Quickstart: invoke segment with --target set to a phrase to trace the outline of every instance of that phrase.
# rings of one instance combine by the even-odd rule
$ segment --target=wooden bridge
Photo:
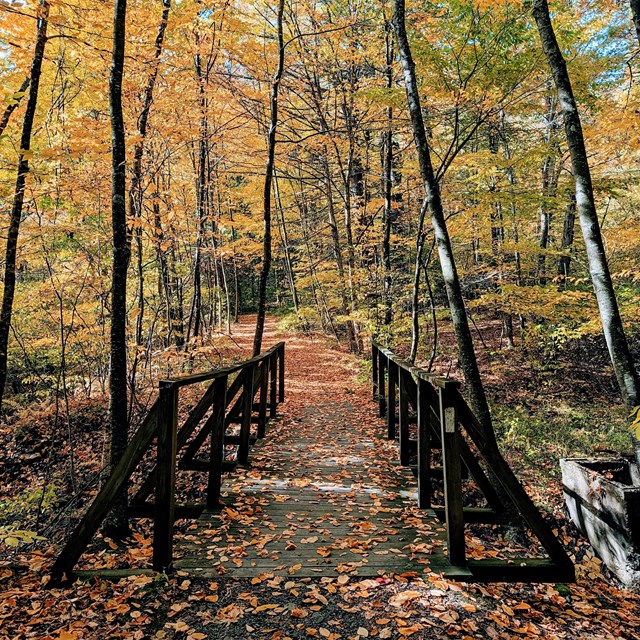
[[[435,572],[460,581],[494,581],[501,580],[566,582],[574,580],[573,564],[495,446],[466,404],[455,381],[441,379],[409,365],[381,346],[372,344],[373,400],[364,402],[352,388],[354,362],[329,349],[316,351],[311,362],[303,356],[308,343],[292,341],[286,349],[292,362],[286,378],[289,399],[281,416],[276,416],[278,405],[285,400],[285,343],[278,343],[260,356],[227,368],[160,382],[158,400],[132,438],[129,447],[69,539],[52,568],[52,585],[73,578],[78,562],[107,515],[115,498],[137,473],[139,480],[130,493],[130,516],[153,519],[153,571],[177,569],[194,576],[210,577],[223,575],[256,578],[279,574],[301,577]],[[532,551],[505,546],[499,527],[521,518],[527,531],[538,539]],[[178,428],[180,390],[192,385],[205,385],[204,393]],[[182,483],[207,485],[201,501],[193,503],[175,503]],[[194,519],[187,532],[174,537],[175,520]],[[108,576],[124,575],[127,571],[109,571]]]

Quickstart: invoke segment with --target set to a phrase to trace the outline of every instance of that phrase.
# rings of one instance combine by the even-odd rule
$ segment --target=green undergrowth
[[[625,425],[627,416],[624,408],[620,405],[609,406],[572,404],[567,402],[557,402],[552,406],[541,406],[535,410],[527,409],[521,406],[512,407],[496,404],[492,407],[496,432],[503,449],[518,452],[529,464],[534,465],[563,457],[588,457],[608,455],[631,451],[629,432]]]

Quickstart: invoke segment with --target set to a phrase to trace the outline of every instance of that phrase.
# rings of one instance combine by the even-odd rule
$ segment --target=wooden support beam
[[[243,418],[240,431],[240,440],[237,457],[238,463],[243,464],[247,464],[248,460],[249,446],[254,390],[255,363],[250,365],[250,369],[248,369],[243,388],[243,405],[242,416]]]
[[[268,388],[269,364],[268,359],[264,359],[260,365],[259,386],[258,418],[257,429],[257,436],[259,439],[264,438],[266,433],[267,411],[267,405],[269,389]]]
[[[275,418],[277,413],[277,353],[273,353],[268,359],[269,365],[269,372],[270,378],[269,385],[269,400],[270,418]]]
[[[378,359],[379,359],[377,347],[376,347],[375,343],[372,343],[371,350],[372,372],[372,396],[374,403],[378,398]]]
[[[430,509],[431,501],[431,434],[429,393],[425,388],[428,384],[426,381],[418,379],[417,388],[418,438],[417,447],[418,469],[418,506],[422,509]]]
[[[55,586],[60,584],[71,577],[71,572],[108,513],[115,498],[125,486],[134,470],[145,454],[156,432],[158,407],[158,401],[151,408],[144,421],[135,433],[120,460],[94,499],[86,513],[76,527],[57,558],[51,570],[51,586]]]
[[[490,509],[479,507],[463,507],[463,518],[465,523],[478,524],[504,524],[508,523],[508,519],[504,513],[500,514]],[[446,511],[445,507],[434,505],[431,508],[438,518],[446,523]]]
[[[385,378],[385,370],[387,362],[383,353],[378,349],[378,380],[377,387],[379,407],[379,417],[384,418],[386,414]]]
[[[391,362],[388,362],[387,391],[386,411],[387,425],[387,438],[390,440],[394,440],[396,436],[396,389],[398,378],[398,366]]]
[[[211,415],[209,419],[211,436],[210,445],[210,454],[206,504],[208,508],[217,508],[219,504],[224,458],[225,411],[227,404],[226,400],[228,377],[222,377],[215,380]]]
[[[177,450],[180,451],[187,446],[186,452],[181,456],[183,460],[190,460],[197,454],[209,435],[208,422],[189,443],[189,438],[198,426],[211,406],[215,380],[208,388],[203,396],[191,411],[178,433],[177,442]],[[132,499],[132,502],[139,503],[145,502],[155,488],[156,472],[155,465],[144,480]],[[231,402],[242,386],[244,373],[240,371],[229,387],[227,394],[227,405]],[[241,405],[237,402],[234,407]],[[233,409],[228,413],[233,414]]]
[[[225,445],[239,445],[241,441],[241,435],[225,435],[224,442]],[[250,446],[257,442],[257,436],[250,436],[249,441]]]
[[[161,382],[159,394],[157,460],[155,507],[153,537],[153,568],[157,571],[165,571],[170,569],[173,557],[173,534],[174,522],[177,433],[178,387],[172,383]]]
[[[464,566],[466,562],[465,540],[460,457],[459,445],[458,422],[456,412],[456,399],[452,391],[456,388],[445,385],[439,389],[441,434],[444,475],[444,492],[449,560],[452,565]]]
[[[285,344],[286,343],[282,342],[279,348],[279,401],[280,403],[284,402],[285,398]]]
[[[210,463],[209,459],[205,459],[197,457],[192,460],[180,462],[179,470],[209,473]],[[221,467],[222,473],[228,473],[233,471],[237,467],[237,462],[230,460],[223,460]]]
[[[406,466],[410,465],[410,459],[409,422],[409,400],[408,387],[416,384],[409,373],[400,368],[398,377],[399,397],[399,412],[398,416],[399,428],[399,438],[400,460],[401,465]]]
[[[174,509],[174,515],[176,520],[181,519],[196,519],[200,517],[207,506],[201,503],[185,503],[183,504],[175,504]],[[141,504],[129,505],[128,512],[129,517],[137,519],[144,518],[153,518],[155,513],[155,503],[146,502]]]

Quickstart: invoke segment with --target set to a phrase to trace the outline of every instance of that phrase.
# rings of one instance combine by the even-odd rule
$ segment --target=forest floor
[[[40,639],[167,638],[193,640],[237,638],[356,640],[360,638],[523,638],[640,639],[640,596],[620,588],[566,518],[555,458],[546,460],[546,468],[540,473],[540,458],[521,453],[520,438],[507,447],[510,459],[535,501],[542,506],[576,563],[577,583],[569,585],[492,584],[486,585],[457,583],[430,572],[384,573],[375,577],[360,577],[347,570],[335,576],[296,577],[296,559],[284,576],[271,573],[245,578],[219,572],[216,577],[198,578],[179,570],[169,576],[133,576],[114,582],[98,580],[79,582],[67,589],[47,589],[45,583],[55,549],[46,541],[11,552],[0,547],[0,640]],[[317,447],[301,448],[297,465],[301,478],[330,444],[325,437],[331,430],[349,424],[368,437],[380,432],[381,425],[360,360],[319,336],[279,335],[275,321],[270,320],[264,346],[285,338],[287,342],[287,398],[269,427],[268,437],[277,441],[310,420],[321,441]],[[14,427],[0,427],[0,444],[5,452],[1,478],[0,508],[35,491],[34,478],[46,475],[46,455],[22,423],[21,436],[16,439]],[[141,567],[148,562],[150,547],[148,531],[142,524],[133,541],[121,549],[110,541],[81,561],[81,566],[117,564],[122,556]],[[84,447],[78,454],[78,474],[100,463],[101,443],[90,433],[104,417],[104,406],[90,409],[86,405],[80,434],[74,434]],[[250,344],[253,318],[245,318],[242,325],[234,328],[235,347],[229,347],[228,358],[246,351]],[[254,466],[243,472],[256,481],[272,471],[261,468],[258,447]],[[391,482],[397,467],[377,467],[377,483]],[[313,405],[331,407],[330,420],[323,426],[322,411],[308,412]],[[349,518],[340,504],[331,505],[334,519]],[[393,456],[393,445],[380,440],[379,452]],[[180,525],[179,536],[189,537],[189,525]],[[349,475],[355,471],[347,466],[340,467]],[[37,471],[19,473],[30,465]],[[93,446],[93,461],[86,461]],[[51,448],[64,453],[63,445]],[[334,454],[350,455],[349,449]],[[45,419],[36,413],[34,422]],[[510,427],[521,434],[521,426]],[[324,374],[319,381],[318,366]]]

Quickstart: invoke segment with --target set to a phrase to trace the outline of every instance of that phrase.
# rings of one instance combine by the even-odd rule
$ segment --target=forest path
[[[174,567],[195,576],[214,577],[223,574],[238,577],[293,575],[297,577],[335,576],[339,573],[364,576],[392,573],[442,571],[450,567],[444,554],[444,526],[431,514],[416,508],[416,482],[411,469],[397,465],[397,444],[387,441],[384,423],[377,417],[368,386],[358,381],[359,360],[318,338],[277,334],[275,320],[268,320],[264,348],[286,339],[286,402],[279,406],[278,417],[270,421],[266,438],[258,442],[250,453],[250,464],[225,477],[221,497],[226,506],[221,512],[205,512],[176,547]],[[234,325],[234,337],[241,349],[250,346],[254,317],[245,317],[240,325]]]

